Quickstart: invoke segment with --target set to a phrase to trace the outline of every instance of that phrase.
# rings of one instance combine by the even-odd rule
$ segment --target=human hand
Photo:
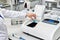
[[[27,16],[32,19],[36,19],[36,14],[31,13],[27,13]]]

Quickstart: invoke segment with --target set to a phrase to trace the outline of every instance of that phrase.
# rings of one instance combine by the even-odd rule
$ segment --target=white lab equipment
[[[46,0],[45,3],[46,7],[48,10],[52,10],[53,8],[57,8],[57,2],[54,0]]]
[[[39,18],[42,18],[43,13],[44,14],[44,6],[40,8],[40,6],[36,6],[35,12],[37,13],[38,16],[40,17],[34,21],[33,20],[28,20],[24,22],[22,26],[23,32],[24,33],[30,36],[31,36],[40,40],[60,40],[60,24],[59,21],[53,19],[56,19],[56,17],[53,15],[52,16],[49,14],[51,18],[51,19],[48,18],[47,19],[43,19],[44,20],[38,21]],[[41,13],[40,13],[41,12]],[[54,16],[54,17],[53,16]],[[53,18],[52,18],[53,17]]]
[[[58,15],[52,15],[49,13],[47,14],[45,14],[43,18],[44,19],[49,19],[58,20]]]
[[[56,0],[57,2],[57,7],[60,8],[60,0]]]
[[[59,9],[56,9],[49,12],[50,13],[45,14],[43,18],[46,19],[51,19],[56,20],[60,20],[60,13]]]
[[[20,0],[18,1],[23,3],[24,1],[25,0]]]
[[[45,19],[40,22],[33,22],[32,20],[26,21],[27,22],[23,23],[22,28],[24,33],[30,36],[34,37],[38,39],[45,40],[59,40],[60,38],[60,25],[59,21],[49,19]]]
[[[45,5],[46,1],[51,2],[55,2],[55,0],[42,0],[42,4]]]
[[[37,16],[37,18],[41,20],[44,14],[45,9],[45,5],[36,5],[34,9]]]
[[[11,25],[19,25],[24,23],[25,19],[26,18],[20,17],[22,18],[11,18]]]

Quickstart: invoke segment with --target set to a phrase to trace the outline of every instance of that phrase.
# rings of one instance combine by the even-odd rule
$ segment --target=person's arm
[[[17,17],[25,17],[26,15],[26,11],[25,10],[21,11],[15,11],[3,9],[1,9],[1,11],[5,17],[12,17],[10,18]]]
[[[5,25],[3,20],[0,16],[0,40],[8,40],[8,35],[6,25]]]
[[[0,40],[8,40],[8,35],[5,33],[3,32],[5,31],[0,31]]]
[[[25,18],[26,16],[32,19],[34,18],[32,17],[36,18],[36,14],[32,13],[27,13],[27,10],[17,11],[8,10],[4,9],[1,9],[2,12],[5,17],[9,17],[14,18],[18,17],[21,18]]]

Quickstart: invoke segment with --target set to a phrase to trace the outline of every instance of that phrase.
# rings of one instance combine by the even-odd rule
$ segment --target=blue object
[[[33,22],[37,23],[38,21],[37,20],[33,20]]]
[[[43,20],[43,22],[51,24],[54,24],[54,20],[48,19],[50,20]]]
[[[20,37],[19,40],[26,40],[24,38]],[[13,37],[15,37],[15,36],[16,35],[12,34]],[[16,38],[17,38],[18,37],[16,37]]]
[[[50,20],[47,22],[51,22],[54,23],[54,20]]]
[[[51,24],[56,25],[60,22],[55,20],[49,19],[45,19],[41,22],[43,22]]]
[[[24,38],[20,37],[19,39],[22,40],[26,40]]]

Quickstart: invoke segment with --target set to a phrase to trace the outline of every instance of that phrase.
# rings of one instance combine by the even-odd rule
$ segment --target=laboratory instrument
[[[56,0],[57,2],[57,7],[60,8],[60,0]]]
[[[57,40],[58,39],[59,40],[60,38],[60,25],[59,21],[54,20],[50,19],[45,19],[39,22],[34,22],[30,20],[25,22],[25,24],[24,22],[22,28],[24,33],[28,35],[38,39],[38,38],[44,40]]]
[[[34,12],[37,16],[38,19],[41,20],[44,14],[45,10],[45,5],[36,5],[34,9],[35,12]]]
[[[19,23],[19,25],[23,23],[25,21],[23,19],[17,18],[11,18],[11,25],[18,25]]]
[[[46,7],[48,10],[52,10],[53,8],[57,8],[57,2],[55,1],[46,1],[45,3]]]
[[[57,20],[46,18],[42,20],[40,19],[40,21],[38,21],[39,18],[42,18],[42,15],[44,14],[44,11],[41,10],[43,8],[40,8],[40,6],[37,6],[37,8],[35,9],[35,12],[38,14],[39,13],[40,15],[38,15],[39,16],[38,19],[35,20],[34,22],[33,20],[28,20],[23,23],[22,28],[23,29],[23,33],[24,33],[32,37],[39,39],[39,40],[60,40],[60,22]],[[41,11],[39,11],[40,9]],[[41,13],[40,13],[41,12]],[[41,15],[41,16],[40,16]]]

